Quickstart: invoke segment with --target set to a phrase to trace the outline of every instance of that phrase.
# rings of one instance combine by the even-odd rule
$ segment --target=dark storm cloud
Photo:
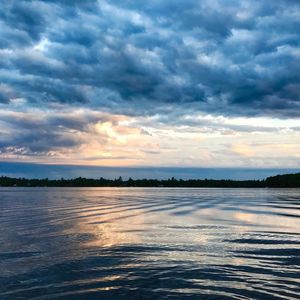
[[[0,80],[5,86],[5,90],[0,88],[0,103],[9,103],[12,98],[22,98],[41,106],[58,102],[129,114],[148,114],[161,113],[165,107],[181,108],[183,114],[190,109],[226,115],[266,115],[284,117],[300,117],[300,1],[285,0],[271,1],[246,0],[216,1],[177,0],[129,1],[122,0],[107,1],[39,1],[3,0],[0,9]]]

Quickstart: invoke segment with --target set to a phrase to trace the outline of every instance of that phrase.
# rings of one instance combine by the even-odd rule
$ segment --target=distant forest
[[[203,187],[214,188],[218,187],[225,188],[267,188],[265,187],[274,188],[300,188],[300,173],[295,174],[279,175],[267,178],[263,180],[245,180],[241,181],[237,180],[220,180],[206,179],[202,180],[198,179],[193,179],[187,180],[171,178],[166,180],[150,179],[140,179],[134,180],[131,178],[124,180],[120,177],[113,180],[101,178],[97,179],[89,179],[80,177],[73,179],[66,179],[62,178],[58,180],[42,179],[11,178],[4,176],[0,177],[0,186],[5,187],[10,187],[14,186],[19,187],[183,187],[181,188],[187,187],[191,188],[196,187]]]

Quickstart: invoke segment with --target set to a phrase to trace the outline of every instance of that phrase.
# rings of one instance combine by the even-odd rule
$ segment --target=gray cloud
[[[84,113],[71,115],[65,113],[52,115],[41,111],[37,114],[15,113],[9,113],[5,112],[1,113],[0,117],[2,128],[6,128],[6,134],[0,131],[0,154],[9,154],[35,156],[51,156],[52,151],[63,151],[69,148],[73,148],[89,142],[81,134],[91,132],[89,125],[99,122],[105,122],[110,121],[113,125],[116,121],[113,118],[102,114],[94,113]],[[98,133],[97,139],[103,143],[107,143],[107,137]]]
[[[183,114],[189,109],[226,115],[264,115],[284,117],[300,117],[300,46],[300,34],[299,1],[286,0],[270,1],[247,0],[217,1],[173,0],[144,2],[119,0],[109,1],[41,1],[3,0],[0,9],[0,81],[5,85],[5,89],[0,87],[0,102],[9,104],[12,98],[23,98],[42,107],[55,102],[129,114],[145,115],[165,112],[179,107]]]
[[[32,119],[20,118],[15,118],[8,120],[2,117],[2,121],[9,125],[9,136],[2,134],[0,140],[0,153],[3,154],[8,153],[8,154],[32,156],[39,155],[50,155],[50,151],[51,151],[75,146],[83,142],[75,135],[71,135],[68,131],[64,130],[61,125],[52,125],[51,127],[49,120],[45,120],[30,118]],[[58,123],[63,125],[63,122]]]

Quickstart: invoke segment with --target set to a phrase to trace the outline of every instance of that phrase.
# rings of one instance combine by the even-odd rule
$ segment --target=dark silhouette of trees
[[[215,188],[219,187],[226,188],[262,188],[266,187],[275,188],[300,188],[300,173],[296,174],[292,174],[280,175],[269,177],[264,180],[246,180],[242,181],[234,180],[220,180],[206,179],[202,180],[198,179],[183,180],[174,178],[164,180],[152,179],[140,179],[134,180],[130,178],[127,180],[123,180],[121,176],[113,180],[103,178],[95,179],[91,179],[80,177],[73,179],[66,179],[62,178],[57,180],[43,179],[12,178],[4,176],[0,177],[0,186],[7,187],[15,186],[20,187],[171,187],[184,187],[195,188],[200,187]]]
[[[279,175],[271,177],[268,177],[266,180],[266,184],[268,187],[281,188],[299,188],[300,186],[300,173],[296,173],[298,174],[291,174]]]

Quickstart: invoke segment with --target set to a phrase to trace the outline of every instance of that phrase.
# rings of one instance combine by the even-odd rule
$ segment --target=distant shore
[[[225,180],[203,179],[191,179],[187,180],[172,178],[164,180],[152,179],[135,179],[129,178],[128,180],[124,180],[120,177],[114,180],[102,178],[97,179],[91,179],[80,177],[72,179],[63,179],[65,178],[57,179],[37,179],[15,178],[4,176],[0,176],[0,186],[5,187],[172,187],[193,188],[197,187],[218,188],[287,188],[300,188],[300,173],[288,174],[269,177],[263,180]]]

